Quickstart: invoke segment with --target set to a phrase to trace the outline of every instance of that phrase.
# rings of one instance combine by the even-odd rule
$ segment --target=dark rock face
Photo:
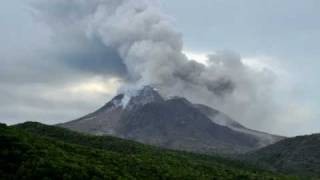
[[[215,122],[212,118],[223,117],[228,120],[220,119],[222,121],[228,121],[224,124],[231,124],[237,127],[245,128],[240,124],[232,120],[218,111],[203,105],[195,105],[183,98],[178,97],[166,100],[162,98],[158,92],[151,87],[148,86],[130,94],[121,94],[117,96],[96,112],[92,113],[77,120],[58,125],[60,126],[83,132],[94,134],[106,134],[159,146],[166,148],[183,150],[208,153],[212,152],[227,153],[237,153],[250,151],[261,147],[261,137],[253,135],[249,133],[233,130],[230,126]]]
[[[212,123],[210,119],[204,115],[190,104],[186,103],[180,99],[175,99],[157,103],[153,103],[147,104],[137,111],[129,114],[123,119],[123,126],[119,130],[119,134],[124,138],[131,139],[145,143],[162,146],[168,148],[207,152],[212,151],[244,151],[257,146],[257,140],[247,135],[233,131],[231,129]]]

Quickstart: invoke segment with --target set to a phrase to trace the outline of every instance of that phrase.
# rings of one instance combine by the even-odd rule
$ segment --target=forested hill
[[[295,179],[295,178],[273,173],[267,171],[259,170],[239,162],[213,156],[200,155],[184,152],[165,150],[121,139],[105,136],[94,136],[86,135],[55,127],[43,125],[38,123],[26,123],[11,127],[0,124],[0,179],[90,179],[115,179],[119,178],[132,179],[210,179],[214,178],[219,179]]]
[[[255,152],[247,154],[247,160],[251,160],[253,163],[265,166],[267,168],[273,169],[284,173],[288,173],[301,176],[317,176],[320,180],[320,134],[312,134],[314,135],[296,136],[298,137],[288,138],[279,142],[261,149]]]

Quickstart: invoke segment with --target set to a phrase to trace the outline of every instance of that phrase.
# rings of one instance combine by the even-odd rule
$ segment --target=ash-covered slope
[[[113,135],[118,135],[119,128],[123,127],[123,121],[129,114],[136,113],[141,108],[145,105],[150,103],[163,102],[164,100],[152,87],[147,86],[142,89],[135,91],[131,91],[124,94],[120,94],[115,97],[101,108],[96,111],[81,118],[76,120],[58,125],[60,126],[92,134],[100,135],[104,134]]]
[[[58,125],[60,126],[75,130],[92,134],[105,134],[133,140],[166,148],[200,152],[216,152],[225,153],[244,152],[256,149],[269,144],[277,140],[274,135],[269,137],[274,140],[266,143],[265,136],[259,136],[264,133],[249,130],[218,111],[202,105],[195,105],[191,103],[186,99],[177,97],[169,99],[164,99],[156,90],[149,86],[147,86],[142,89],[119,95],[114,98],[99,110],[77,120]],[[229,122],[224,124],[220,122]]]
[[[229,117],[225,114],[218,111],[205,105],[198,104],[196,105],[195,105],[199,110],[212,120],[212,122],[213,122],[222,126],[225,126],[235,131],[240,132],[247,134],[249,134],[259,139],[259,146],[262,147],[272,144],[281,140],[285,138],[286,137],[274,135],[250,129],[242,125],[236,121],[235,121]]]

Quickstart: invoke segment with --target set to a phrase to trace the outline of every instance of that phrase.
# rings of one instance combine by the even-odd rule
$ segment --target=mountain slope
[[[205,105],[198,104],[196,105],[195,105],[200,111],[208,117],[215,123],[220,125],[225,126],[235,131],[245,133],[245,134],[249,134],[255,137],[259,140],[259,147],[263,147],[274,143],[279,141],[286,138],[286,137],[274,135],[263,132],[253,130],[245,127],[239,123],[233,120],[225,114],[218,111]]]
[[[102,136],[90,136],[51,126],[47,126],[37,123],[27,123],[12,127],[8,127],[4,125],[0,125],[0,178],[3,179],[120,179],[212,179],[294,179],[294,178],[264,171],[236,162],[217,157],[200,155],[182,152],[170,151],[115,138]],[[133,152],[126,150],[127,149],[133,149]]]
[[[281,139],[276,136],[250,131],[221,113],[212,109],[208,109],[216,112],[217,116],[212,119],[213,116],[204,111],[205,106],[195,105],[183,98],[178,97],[167,99],[162,98],[158,92],[151,87],[147,86],[142,89],[128,93],[118,95],[96,112],[92,113],[77,120],[58,125],[59,126],[82,132],[99,135],[105,134],[133,140],[140,142],[167,148],[200,152],[238,153],[250,151],[275,142]],[[233,122],[233,126],[220,125],[217,121],[217,117],[224,121],[227,119]],[[266,137],[271,139],[266,142]]]
[[[135,112],[140,108],[145,105],[149,103],[159,102],[163,102],[165,100],[152,88],[147,86],[141,90],[137,91],[130,91],[125,94],[120,94],[115,97],[101,108],[94,112],[87,115],[76,120],[61,124],[57,125],[67,128],[75,130],[82,132],[99,135],[99,134],[118,135],[116,131],[122,124],[122,119],[128,114]]]
[[[313,134],[315,135],[300,136],[286,139],[257,151],[253,153],[247,155],[250,160],[257,164],[261,164],[267,167],[283,172],[288,173],[305,176],[312,175],[317,175],[320,179],[320,134]]]

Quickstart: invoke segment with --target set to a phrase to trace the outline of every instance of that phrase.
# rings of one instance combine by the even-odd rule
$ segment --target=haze
[[[32,1],[27,2],[13,0],[1,2],[0,9],[0,122],[11,124],[27,121],[37,121],[52,124],[68,121],[79,117],[96,109],[105,103],[119,91],[137,84],[153,84],[159,87],[164,94],[171,95],[182,94],[194,102],[205,103],[226,113],[236,120],[250,128],[288,136],[320,132],[319,111],[318,90],[320,83],[318,70],[320,66],[318,47],[320,32],[320,2],[315,0],[297,1],[260,1],[202,0],[195,2],[178,0],[153,2],[141,1],[143,5],[131,3],[122,8],[137,8],[146,13],[139,19],[133,19],[133,25],[149,20],[145,27],[154,27],[155,22],[160,22],[161,26],[154,29],[144,31],[134,26],[127,26],[125,20],[129,15],[110,16],[104,11],[92,13],[90,8],[96,7],[95,1],[83,1],[87,6],[75,1]],[[124,51],[123,48],[137,42],[141,44],[132,51]],[[84,17],[94,15],[92,21]],[[162,43],[145,43],[151,40]],[[224,69],[213,64],[223,64]],[[168,72],[176,76],[166,76]]]

